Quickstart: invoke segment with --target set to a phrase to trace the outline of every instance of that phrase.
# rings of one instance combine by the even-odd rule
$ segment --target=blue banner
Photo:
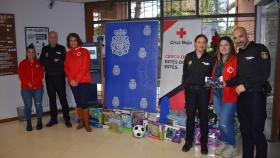
[[[106,52],[105,75],[105,107],[123,109],[137,109],[152,112],[156,112],[156,98],[157,82],[158,60],[158,21],[147,21],[143,22],[122,22],[106,23],[106,46],[105,50]]]

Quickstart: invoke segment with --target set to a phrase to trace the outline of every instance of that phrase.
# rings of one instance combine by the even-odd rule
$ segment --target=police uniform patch
[[[261,52],[261,57],[263,60],[268,59],[268,52]]]
[[[188,65],[191,65],[192,64],[192,60],[189,60],[188,63]]]

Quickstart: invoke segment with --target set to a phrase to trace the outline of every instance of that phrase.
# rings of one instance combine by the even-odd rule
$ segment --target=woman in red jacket
[[[224,157],[229,158],[237,156],[237,151],[235,145],[236,145],[235,136],[235,131],[233,123],[233,119],[235,115],[236,111],[237,101],[237,95],[235,91],[235,87],[226,87],[222,88],[213,88],[213,101],[215,113],[217,114],[219,121],[219,126],[221,135],[221,139],[222,143],[216,150],[216,154]],[[222,77],[223,81],[226,81],[236,76],[237,72],[237,60],[236,53],[234,47],[233,41],[229,37],[225,36],[220,39],[217,50],[217,60],[213,69],[212,76],[217,78]]]
[[[64,63],[65,65],[65,71],[67,78],[69,84],[70,84],[72,92],[74,96],[75,101],[77,105],[77,112],[80,119],[80,123],[77,127],[77,129],[80,129],[84,127],[86,131],[91,132],[92,130],[88,122],[89,118],[88,99],[88,95],[92,81],[90,70],[90,55],[88,50],[81,47],[82,43],[82,42],[78,34],[74,33],[70,33],[67,38],[67,45],[70,50],[66,53],[66,58]]]
[[[26,52],[26,59],[20,62],[19,66],[18,71],[19,78],[21,82],[21,94],[24,102],[25,108],[25,116],[27,121],[27,125],[26,129],[27,131],[31,131],[33,130],[31,120],[32,115],[31,111],[33,102],[33,99],[36,108],[37,118],[38,119],[36,129],[39,130],[43,128],[42,123],[42,116],[43,110],[42,105],[43,89],[43,85],[42,81],[44,76],[44,71],[42,67],[36,57],[36,54],[35,49],[33,45],[31,45],[27,47]]]

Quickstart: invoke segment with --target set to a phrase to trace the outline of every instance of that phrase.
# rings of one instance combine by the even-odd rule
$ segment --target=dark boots
[[[37,119],[37,124],[36,128],[37,130],[41,130],[43,128],[42,119],[40,118]]]
[[[26,131],[32,131],[33,129],[31,120],[27,120],[27,124]]]
[[[40,118],[37,119],[37,124],[36,128],[37,130],[41,130],[43,128],[42,119]],[[27,131],[32,131],[33,129],[32,125],[32,121],[31,120],[27,120],[26,132]]]

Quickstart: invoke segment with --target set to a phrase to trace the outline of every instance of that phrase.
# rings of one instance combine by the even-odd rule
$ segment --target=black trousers
[[[194,140],[195,122],[196,113],[198,109],[199,114],[201,137],[200,139],[201,145],[207,145],[208,141],[208,115],[209,95],[209,90],[202,88],[196,89],[188,88],[185,90],[186,108],[187,115],[186,134],[186,141],[190,142],[191,144]]]
[[[238,105],[237,110],[238,118],[240,123],[240,127],[242,139],[243,147],[243,158],[253,158],[254,156],[254,147],[256,147],[256,158],[267,158],[267,141],[265,136],[263,132],[264,131],[265,121],[267,116],[266,109],[266,95],[262,92],[242,92],[238,98]]]
[[[46,74],[45,81],[46,79],[46,86],[49,98],[50,113],[51,119],[56,120],[57,120],[57,116],[58,112],[57,110],[56,93],[58,96],[62,107],[64,120],[66,121],[70,120],[69,111],[69,107],[66,96],[66,85],[65,76],[64,74],[60,75],[50,75]]]

